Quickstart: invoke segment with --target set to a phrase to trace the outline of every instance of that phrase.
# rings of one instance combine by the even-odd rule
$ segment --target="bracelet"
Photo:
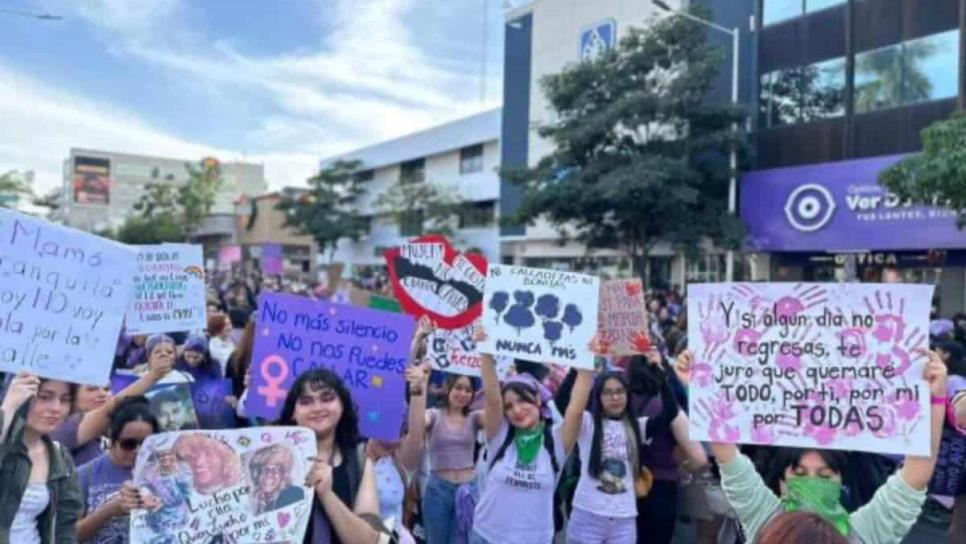
[[[948,401],[948,396],[936,397],[938,396],[931,396],[931,405],[936,406],[945,406]]]

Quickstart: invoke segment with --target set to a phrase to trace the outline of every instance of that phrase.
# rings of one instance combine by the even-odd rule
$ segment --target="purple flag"
[[[411,340],[415,330],[415,322],[410,316],[274,293],[265,293],[260,296],[256,338],[251,367],[251,381],[246,408],[249,414],[274,420],[278,417],[287,394],[297,376],[312,368],[326,368],[338,374],[351,392],[359,411],[360,430],[363,435],[372,438],[394,440],[399,438],[405,410],[405,373]]]

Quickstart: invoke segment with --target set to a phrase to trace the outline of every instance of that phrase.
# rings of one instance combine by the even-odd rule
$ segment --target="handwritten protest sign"
[[[921,285],[879,284],[739,283],[690,285],[688,294],[689,342],[696,359],[691,371],[690,405],[691,435],[695,440],[854,450],[894,454],[929,455],[929,391],[921,375],[927,357],[919,350],[928,347],[928,320],[934,287]]]
[[[601,287],[599,314],[599,326],[601,339],[608,345],[610,353],[621,356],[625,355],[642,354],[648,351],[650,346],[647,311],[645,306],[643,285],[640,279],[620,279],[602,282]]]
[[[23,369],[43,377],[80,383],[102,385],[108,382],[115,350],[124,314],[131,297],[135,262],[133,250],[120,244],[12,211],[0,208],[0,371],[15,373]]]
[[[484,285],[486,280],[487,262],[480,254],[462,254],[456,251],[445,237],[430,234],[386,251],[385,257],[394,292],[404,312],[417,318],[429,316],[440,329],[455,329],[469,326],[481,315]]]
[[[433,369],[440,371],[471,376],[480,377],[480,354],[473,339],[473,327],[467,327],[460,329],[452,330],[436,329],[429,337],[427,343],[427,356]],[[513,360],[506,357],[496,357],[498,378],[502,379],[506,376]]]
[[[349,389],[359,409],[360,429],[363,435],[372,438],[394,440],[399,437],[404,410],[405,370],[415,326],[414,320],[409,316],[273,293],[265,293],[259,299],[258,326],[252,360],[250,389],[246,408],[249,414],[274,419],[278,417],[284,400],[296,377],[311,368],[327,368],[338,374]]]
[[[262,244],[260,262],[262,273],[270,275],[280,275],[284,273],[283,258],[283,248],[281,244]]]
[[[196,543],[223,542],[259,544],[278,543],[302,543],[312,511],[313,491],[303,485],[311,465],[308,460],[317,454],[315,437],[310,430],[297,427],[274,427],[224,431],[191,431],[150,435],[139,450],[134,473],[134,483],[141,491],[146,508],[131,512],[130,542]]]
[[[486,284],[486,306],[483,316],[483,323],[489,337],[479,347],[480,352],[545,363],[555,363],[567,366],[590,369],[594,367],[594,355],[590,350],[590,343],[597,330],[599,279],[591,276],[560,271],[491,264]]]
[[[137,246],[137,271],[134,277],[134,295],[126,314],[125,326],[129,334],[148,334],[178,331],[192,331],[203,330],[206,325],[206,299],[202,247],[198,245],[184,244],[162,244],[158,245]]]

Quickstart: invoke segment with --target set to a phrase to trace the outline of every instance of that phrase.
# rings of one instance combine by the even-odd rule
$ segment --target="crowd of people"
[[[505,542],[594,544],[671,542],[787,544],[933,542],[937,534],[951,542],[966,542],[966,497],[932,497],[927,492],[945,426],[966,434],[966,315],[932,322],[932,346],[923,376],[932,399],[930,456],[898,459],[873,454],[815,449],[784,449],[700,443],[688,438],[687,400],[693,357],[688,348],[686,302],[679,289],[650,293],[646,302],[651,324],[651,350],[641,355],[614,359],[597,338],[590,347],[598,356],[596,370],[576,370],[518,360],[502,382],[492,355],[481,354],[481,378],[432,371],[424,355],[433,323],[420,319],[406,372],[408,413],[405,428],[397,441],[365,440],[359,434],[359,416],[349,388],[330,370],[314,369],[301,374],[289,390],[278,421],[263,421],[245,412],[259,290],[283,291],[320,299],[336,299],[336,287],[254,276],[233,279],[214,277],[209,285],[207,329],[146,337],[120,335],[113,368],[137,378],[123,389],[73,384],[23,373],[7,377],[0,416],[0,543],[127,543],[130,513],[138,508],[157,512],[157,523],[177,526],[166,493],[150,493],[131,483],[138,450],[148,436],[169,428],[179,415],[147,400],[144,393],[177,373],[187,379],[228,378],[233,392],[225,398],[242,426],[299,425],[315,433],[318,452],[302,482],[286,481],[277,467],[292,466],[285,450],[260,452],[255,461],[259,511],[269,511],[301,499],[305,488],[315,494],[305,543],[349,543],[402,542],[496,544]],[[202,462],[210,447],[158,460],[158,465]],[[390,294],[386,278],[373,275],[359,280],[359,287]],[[475,341],[487,339],[486,326],[475,325]]]

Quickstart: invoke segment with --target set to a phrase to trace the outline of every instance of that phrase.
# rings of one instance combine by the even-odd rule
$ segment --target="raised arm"
[[[425,442],[426,428],[426,387],[430,370],[426,364],[418,366],[412,366],[407,369],[406,374],[409,385],[410,399],[408,419],[408,430],[400,445],[397,455],[397,459],[407,470],[414,471],[418,469],[422,459],[422,454]]]
[[[593,371],[588,369],[581,369],[577,371],[577,375],[568,405],[565,412],[562,435],[564,453],[569,456],[579,436],[584,412],[588,403],[593,382]]]
[[[947,381],[947,370],[939,355],[933,351],[927,351],[928,359],[924,369],[924,377],[928,384],[932,399],[930,411],[930,430],[931,434],[930,457],[907,456],[901,471],[902,478],[912,489],[921,490],[926,488],[932,476],[936,463],[942,435],[942,430],[946,409]]]
[[[504,418],[502,397],[493,354],[481,353],[481,376],[483,384],[484,403],[483,426],[488,441],[498,434]],[[488,337],[481,322],[477,321],[474,327],[474,340],[478,347]]]
[[[689,424],[689,418],[685,412],[679,411],[677,415],[671,423],[671,429],[672,433],[685,456],[686,464],[685,469],[690,472],[697,472],[707,465],[708,461],[707,455],[701,443],[690,439],[688,430]]]

